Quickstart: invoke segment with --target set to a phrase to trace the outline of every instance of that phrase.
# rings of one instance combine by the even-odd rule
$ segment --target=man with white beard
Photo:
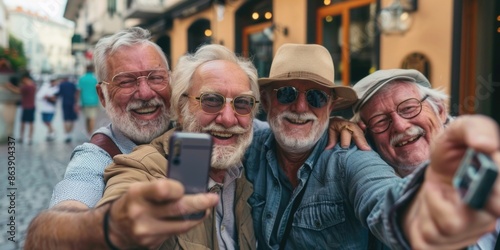
[[[75,148],[63,179],[54,189],[49,209],[40,213],[30,224],[25,244],[25,249],[42,249],[101,248],[106,247],[102,229],[98,227],[90,232],[79,230],[82,225],[102,225],[103,217],[107,207],[100,209],[92,209],[102,196],[104,188],[103,171],[112,161],[113,156],[120,153],[129,153],[137,145],[147,143],[168,130],[169,123],[170,73],[166,58],[160,47],[150,40],[150,32],[139,27],[135,27],[118,32],[111,36],[100,39],[94,50],[94,63],[99,83],[96,87],[101,102],[112,123],[95,131],[90,143],[85,143]],[[208,208],[217,203],[217,197],[180,197],[173,191],[183,189],[178,183],[168,181],[163,183],[162,189],[174,190],[163,198],[171,199],[171,203],[181,205],[185,203],[194,204],[201,208]],[[183,231],[185,227],[191,227],[200,222],[187,222],[173,225],[172,233]],[[178,211],[174,206],[164,211]],[[83,247],[85,243],[89,247]]]
[[[242,161],[245,151],[252,140],[253,128],[252,122],[258,110],[259,90],[257,83],[257,72],[250,60],[238,57],[230,50],[220,45],[211,44],[202,46],[194,54],[181,57],[173,74],[172,83],[171,110],[173,117],[178,123],[178,129],[188,132],[210,133],[214,142],[208,190],[217,187],[220,191],[221,200],[211,214],[200,224],[185,233],[173,236],[161,234],[161,229],[156,226],[157,222],[168,221],[169,213],[159,212],[164,205],[138,198],[134,200],[119,198],[134,193],[134,189],[146,182],[156,183],[160,179],[166,179],[168,142],[175,129],[170,130],[154,140],[148,145],[141,145],[128,155],[119,155],[114,158],[114,162],[105,171],[106,188],[102,200],[98,203],[98,207],[111,203],[109,224],[114,225],[109,232],[110,241],[119,249],[138,246],[155,247],[164,240],[162,249],[191,249],[196,246],[206,249],[256,249],[256,243],[250,209],[246,202],[252,191],[252,185],[245,179]],[[137,207],[135,214],[139,214],[140,219],[130,215],[127,208]],[[144,233],[136,238],[130,236],[138,229]],[[151,209],[158,213],[148,213]]]
[[[391,249],[456,249],[466,246],[494,227],[494,219],[500,215],[500,208],[496,199],[499,195],[500,179],[496,183],[495,191],[490,196],[484,210],[473,211],[460,199],[459,191],[453,188],[451,181],[468,145],[495,158],[496,163],[500,162],[500,142],[498,135],[498,125],[490,118],[478,116],[460,117],[433,141],[429,165],[404,179],[400,178],[391,167],[372,151],[362,151],[352,145],[348,149],[341,148],[338,143],[332,150],[326,150],[328,117],[332,111],[350,107],[357,99],[356,94],[351,88],[334,84],[334,65],[329,52],[324,46],[313,44],[284,44],[278,50],[273,60],[268,78],[260,78],[261,102],[271,129],[254,131],[254,138],[244,160],[246,177],[253,185],[254,191],[248,202],[252,207],[252,216],[259,249],[379,249],[382,245],[370,236],[370,232]],[[473,127],[484,123],[484,127],[478,129]],[[345,130],[351,130],[348,124]]]

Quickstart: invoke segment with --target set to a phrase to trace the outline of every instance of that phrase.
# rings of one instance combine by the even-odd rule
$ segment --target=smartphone
[[[466,152],[461,162],[461,164],[454,177],[453,182],[454,187],[458,190],[463,201],[472,208],[477,209],[483,208],[492,189],[498,174],[498,169],[495,163],[488,156],[469,148]]]
[[[204,133],[174,132],[169,141],[168,165],[166,173],[168,178],[177,180],[183,184],[185,189],[185,194],[194,194],[207,192],[209,176],[209,170],[211,165],[212,145],[213,144],[211,136]],[[196,214],[184,215],[181,219],[201,219],[205,214],[205,212],[201,212]]]

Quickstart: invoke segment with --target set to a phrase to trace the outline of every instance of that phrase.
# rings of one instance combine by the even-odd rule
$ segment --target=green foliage
[[[9,35],[9,48],[4,48],[0,45],[0,60],[5,59],[7,59],[8,62],[14,71],[21,71],[26,69],[27,61],[27,60],[24,53],[23,45],[22,41],[18,40],[18,39],[11,35]]]

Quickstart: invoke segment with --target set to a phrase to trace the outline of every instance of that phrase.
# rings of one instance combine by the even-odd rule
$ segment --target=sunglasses
[[[306,99],[309,105],[315,108],[321,108],[327,104],[330,96],[323,91],[314,89],[310,89],[306,91],[298,91],[295,87],[289,86],[284,86],[286,87],[281,87],[277,89],[273,89],[277,94],[277,100],[282,104],[290,104],[296,101],[297,97],[302,92],[306,94]]]
[[[194,97],[187,94],[182,94],[184,96],[198,100],[203,111],[209,114],[216,114],[222,110],[226,102],[230,101],[232,107],[236,114],[243,116],[249,115],[255,107],[255,105],[260,102],[256,100],[254,96],[248,95],[241,95],[234,98],[227,98],[220,94],[216,93],[201,93],[200,97]]]

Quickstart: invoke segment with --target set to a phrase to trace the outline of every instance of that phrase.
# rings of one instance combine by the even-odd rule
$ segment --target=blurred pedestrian
[[[25,127],[26,123],[28,126],[28,138],[26,141],[27,144],[32,144],[33,130],[33,125],[35,113],[35,102],[36,86],[33,80],[29,74],[24,74],[21,78],[21,83],[19,87],[9,82],[4,86],[8,89],[13,92],[21,95],[21,100],[22,112],[21,121],[20,136],[18,142],[23,143]]]
[[[91,135],[94,130],[95,120],[97,114],[99,102],[98,95],[96,90],[96,86],[98,82],[94,74],[94,69],[93,65],[88,65],[86,72],[78,81],[78,86],[80,93],[82,112],[85,117],[85,121],[86,128],[88,135]]]
[[[44,123],[48,129],[46,140],[49,141],[53,141],[55,138],[55,132],[52,126],[52,121],[55,114],[56,108],[57,94],[59,90],[58,84],[59,80],[54,77],[49,82],[45,82],[37,93],[37,99],[39,102],[39,108],[41,112],[42,118]]]
[[[59,90],[58,95],[62,100],[63,118],[64,122],[65,136],[65,142],[70,143],[72,139],[72,133],[75,121],[77,120],[79,111],[78,101],[79,99],[79,91],[75,83],[70,78],[65,78],[59,86]]]
[[[5,86],[8,84],[13,85],[18,88],[19,84],[19,78],[16,76],[11,76],[8,81],[0,85],[0,95],[3,89],[4,90],[8,91],[8,98],[4,99],[1,104],[2,108],[0,112],[0,124],[3,119],[5,126],[5,130],[3,134],[1,133],[0,142],[5,142],[8,137],[13,137],[14,126],[17,110],[17,108],[20,104],[20,94],[13,92]]]

